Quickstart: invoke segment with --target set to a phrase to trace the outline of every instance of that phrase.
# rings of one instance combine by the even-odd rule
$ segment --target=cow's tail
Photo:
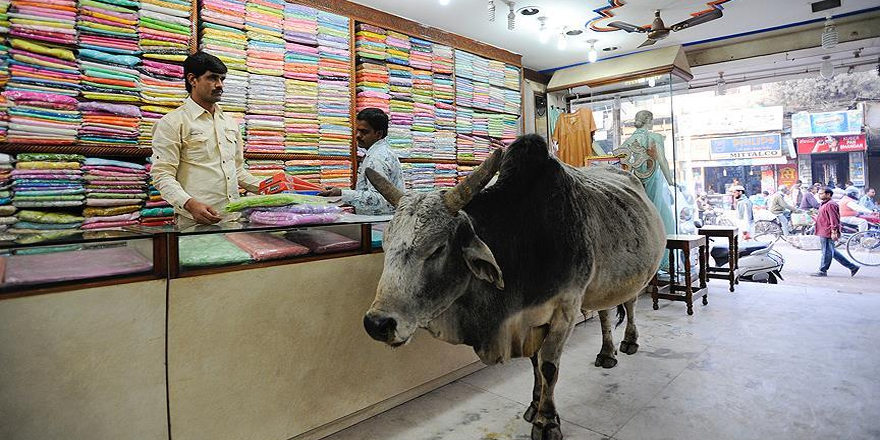
[[[618,326],[622,324],[626,317],[626,310],[623,304],[621,304],[617,306],[617,317],[618,319],[616,323],[615,328],[620,327]]]

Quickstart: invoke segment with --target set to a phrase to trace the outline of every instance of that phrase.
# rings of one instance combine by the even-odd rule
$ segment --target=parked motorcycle
[[[764,243],[753,241],[744,241],[739,246],[739,279],[749,281],[776,284],[783,279],[781,274],[785,261],[784,257],[777,251],[773,250],[773,243]],[[729,265],[730,251],[728,244],[720,244],[713,246],[710,252],[715,267],[725,267]]]

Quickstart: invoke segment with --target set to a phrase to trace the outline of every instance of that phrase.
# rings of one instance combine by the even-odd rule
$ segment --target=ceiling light
[[[521,15],[526,16],[533,16],[537,15],[541,12],[539,7],[537,6],[528,6],[520,8],[516,11]]]
[[[540,23],[539,32],[539,41],[543,44],[548,42],[550,36],[546,24],[547,16],[543,16],[538,18]]]
[[[588,62],[592,63],[596,61],[598,57],[598,53],[596,49],[595,48],[595,43],[598,41],[595,39],[590,39],[586,42],[590,44],[590,47],[588,51]]]
[[[496,12],[494,0],[488,0],[487,6],[488,20],[488,21],[493,22],[495,21],[495,12]]]
[[[574,29],[566,32],[566,35],[571,36],[575,36],[580,35],[584,32],[582,30],[578,29]]]
[[[515,29],[515,20],[516,16],[514,11],[515,3],[513,2],[508,2],[509,10],[509,12],[507,16],[507,26],[508,30],[512,30],[511,31]]]
[[[439,0],[440,5],[446,6],[447,5],[450,3],[450,0]]]
[[[824,49],[831,49],[835,47],[838,43],[839,37],[838,33],[832,19],[830,17],[826,20],[824,29],[821,35],[821,44]]]
[[[719,76],[717,80],[716,81],[716,95],[725,95],[726,91],[726,87],[727,85],[725,80],[723,76],[723,72],[719,72]]]
[[[565,33],[560,33],[557,42],[557,49],[560,50],[565,50],[567,46],[567,42]]]
[[[834,68],[830,60],[830,56],[827,55],[822,57],[823,60],[820,66],[820,73],[821,77],[827,79],[831,79],[834,75]]]

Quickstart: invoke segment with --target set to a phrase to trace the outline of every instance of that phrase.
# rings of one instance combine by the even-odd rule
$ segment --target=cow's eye
[[[442,253],[446,246],[445,245],[441,245],[433,251],[431,255],[427,258],[430,259],[435,259],[440,256],[441,252]]]

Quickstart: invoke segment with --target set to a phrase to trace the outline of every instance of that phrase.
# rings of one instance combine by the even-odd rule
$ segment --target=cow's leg
[[[529,407],[524,414],[523,417],[527,422],[533,422],[537,413],[541,397],[543,385],[542,374],[541,376],[539,361],[539,356],[536,352],[530,359],[533,367],[534,377],[533,399]]]
[[[554,390],[558,375],[559,363],[564,345],[570,334],[573,327],[574,316],[555,316],[550,331],[544,341],[538,354],[538,363],[541,377],[543,384],[537,414],[534,420],[531,435],[531,440],[559,440],[563,438],[560,426],[560,419],[556,410],[554,399]],[[556,315],[565,315],[564,311]]]
[[[616,350],[614,344],[611,325],[608,310],[601,310],[598,312],[600,320],[602,335],[602,347],[600,353],[598,354],[594,365],[597,367],[612,368],[617,365],[616,354]]]
[[[620,351],[626,354],[631,355],[637,352],[639,346],[637,342],[638,338],[638,332],[634,318],[634,306],[638,296],[636,296],[624,303],[624,307],[627,314],[627,321],[624,338],[620,344]]]

